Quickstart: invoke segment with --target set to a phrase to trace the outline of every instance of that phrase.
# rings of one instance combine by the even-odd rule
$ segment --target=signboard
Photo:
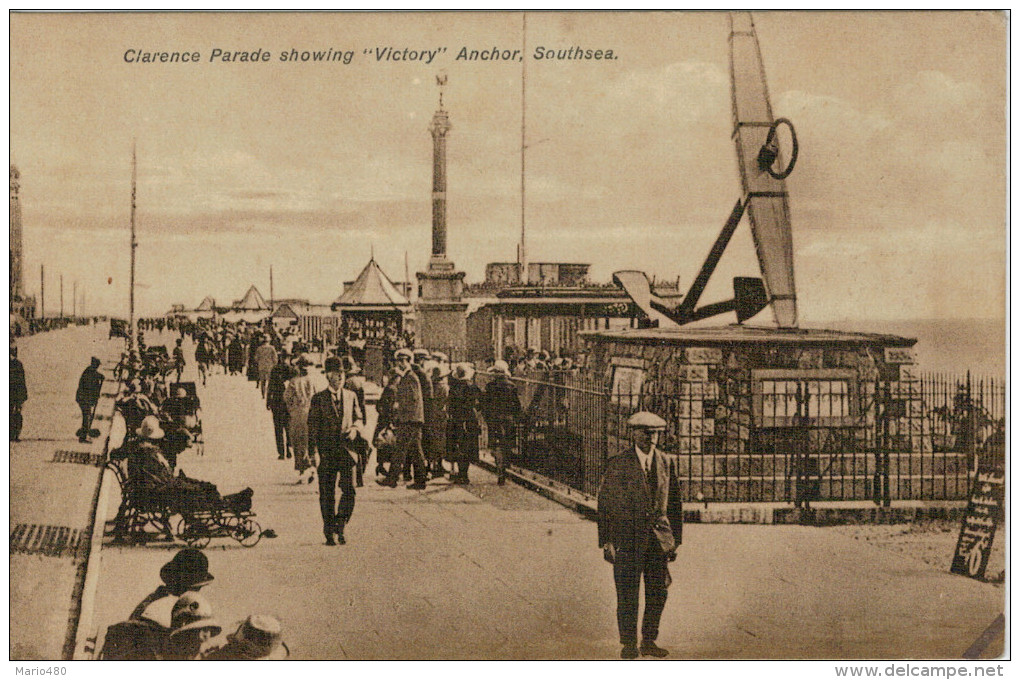
[[[979,470],[963,521],[950,572],[978,579],[984,576],[997,527],[1003,516],[1005,489],[1005,474],[982,466]]]
[[[884,351],[885,362],[889,364],[914,364],[915,360],[913,350],[909,348],[886,347]]]

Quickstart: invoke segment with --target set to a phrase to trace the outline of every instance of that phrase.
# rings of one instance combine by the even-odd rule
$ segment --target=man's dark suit
[[[356,493],[353,481],[353,471],[356,461],[351,452],[353,443],[348,438],[346,433],[358,423],[364,424],[365,418],[354,392],[344,389],[340,390],[338,404],[330,390],[326,389],[314,395],[311,400],[308,421],[309,453],[317,451],[319,456],[318,470],[320,503],[324,534],[331,541],[331,533],[339,533],[342,537],[344,527],[353,513]],[[335,501],[335,488],[339,482],[341,497],[337,508]]]
[[[617,592],[617,617],[621,644],[636,644],[640,585],[642,574],[645,580],[645,610],[642,625],[642,640],[653,643],[657,638],[659,622],[666,600],[671,579],[667,566],[682,538],[682,506],[675,461],[653,448],[650,474],[646,475],[635,450],[631,449],[608,460],[603,482],[598,497],[598,530],[600,546],[612,545],[615,549],[614,576]]]

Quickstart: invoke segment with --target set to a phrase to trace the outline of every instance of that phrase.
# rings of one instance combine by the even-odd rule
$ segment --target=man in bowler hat
[[[666,600],[671,579],[667,563],[674,560],[682,535],[682,507],[676,463],[656,449],[659,435],[666,429],[665,420],[651,413],[641,411],[627,419],[634,445],[607,460],[605,473],[598,497],[598,536],[605,560],[612,563],[617,594],[617,619],[623,659],[635,659],[640,655],[664,658],[670,652],[656,644],[660,619]],[[639,589],[643,577],[645,588],[645,605],[640,648],[637,636]]]
[[[178,551],[173,558],[162,566],[160,573],[162,584],[140,602],[131,614],[130,619],[147,619],[169,628],[172,622],[172,608],[178,597],[187,592],[196,592],[213,581],[214,577],[209,571],[208,559],[202,551],[192,548],[185,548]]]
[[[355,393],[343,388],[345,377],[341,360],[336,357],[328,357],[323,366],[329,386],[312,397],[308,419],[308,442],[310,455],[318,454],[318,465],[320,506],[326,545],[345,544],[344,529],[354,510],[356,491],[354,485],[353,470],[357,463],[352,451],[358,436],[358,426],[364,426],[365,417]],[[339,483],[341,494],[338,506],[335,500],[335,488]]]

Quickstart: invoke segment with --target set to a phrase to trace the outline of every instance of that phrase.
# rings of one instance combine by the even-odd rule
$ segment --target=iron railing
[[[748,380],[717,382],[676,382],[670,392],[611,390],[604,382],[569,371],[541,371],[515,377],[524,415],[514,464],[589,495],[597,494],[605,460],[630,446],[625,420],[636,410],[651,410],[668,422],[658,448],[675,456],[685,501],[806,503],[815,500],[871,500],[884,505],[893,500],[956,500],[965,498],[979,455],[1005,457],[1005,382],[994,379],[928,374],[897,381],[857,381],[850,373],[816,376],[807,372],[773,376],[766,370]]]

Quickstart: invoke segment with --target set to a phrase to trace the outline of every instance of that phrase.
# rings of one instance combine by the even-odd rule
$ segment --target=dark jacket
[[[76,402],[80,404],[91,405],[98,403],[104,378],[102,374],[95,368],[90,366],[84,370],[80,378],[76,394]]]
[[[481,407],[482,394],[478,387],[473,384],[462,380],[452,379],[449,386],[449,394],[447,410],[448,425],[451,432],[479,433],[480,429],[476,413]]]
[[[404,375],[396,379],[397,385],[395,389],[395,396],[391,412],[391,420],[395,423],[424,423],[424,401],[422,385],[416,372],[412,369],[407,371]]]
[[[341,389],[342,408],[340,412],[334,407],[332,393],[327,389],[315,394],[311,401],[308,419],[308,441],[310,451],[317,451],[320,458],[320,468],[338,468],[341,464],[354,465],[355,461],[351,454],[355,443],[347,438],[346,433],[357,424],[364,424],[365,418],[355,394],[349,390]]]
[[[376,404],[377,420],[373,436],[373,442],[379,433],[391,425],[392,421],[392,411],[396,393],[396,386],[399,378],[393,377],[383,390]]]
[[[657,540],[664,553],[673,552],[682,541],[682,505],[675,459],[655,449],[651,466],[652,478],[655,484],[650,485],[635,451],[631,449],[608,459],[603,480],[598,497],[598,534],[600,547],[610,542],[618,552],[643,553],[652,539]]]
[[[20,405],[27,401],[28,395],[26,379],[23,364],[17,359],[11,359],[9,379],[10,387],[10,400],[12,404]]]
[[[486,385],[484,396],[484,410],[487,423],[515,424],[521,420],[521,404],[516,386],[508,379],[501,377],[496,377]]]
[[[266,399],[267,407],[272,410],[281,410],[286,411],[287,407],[284,398],[285,384],[288,380],[296,375],[294,369],[284,362],[280,362],[273,366],[270,372],[266,389]]]

